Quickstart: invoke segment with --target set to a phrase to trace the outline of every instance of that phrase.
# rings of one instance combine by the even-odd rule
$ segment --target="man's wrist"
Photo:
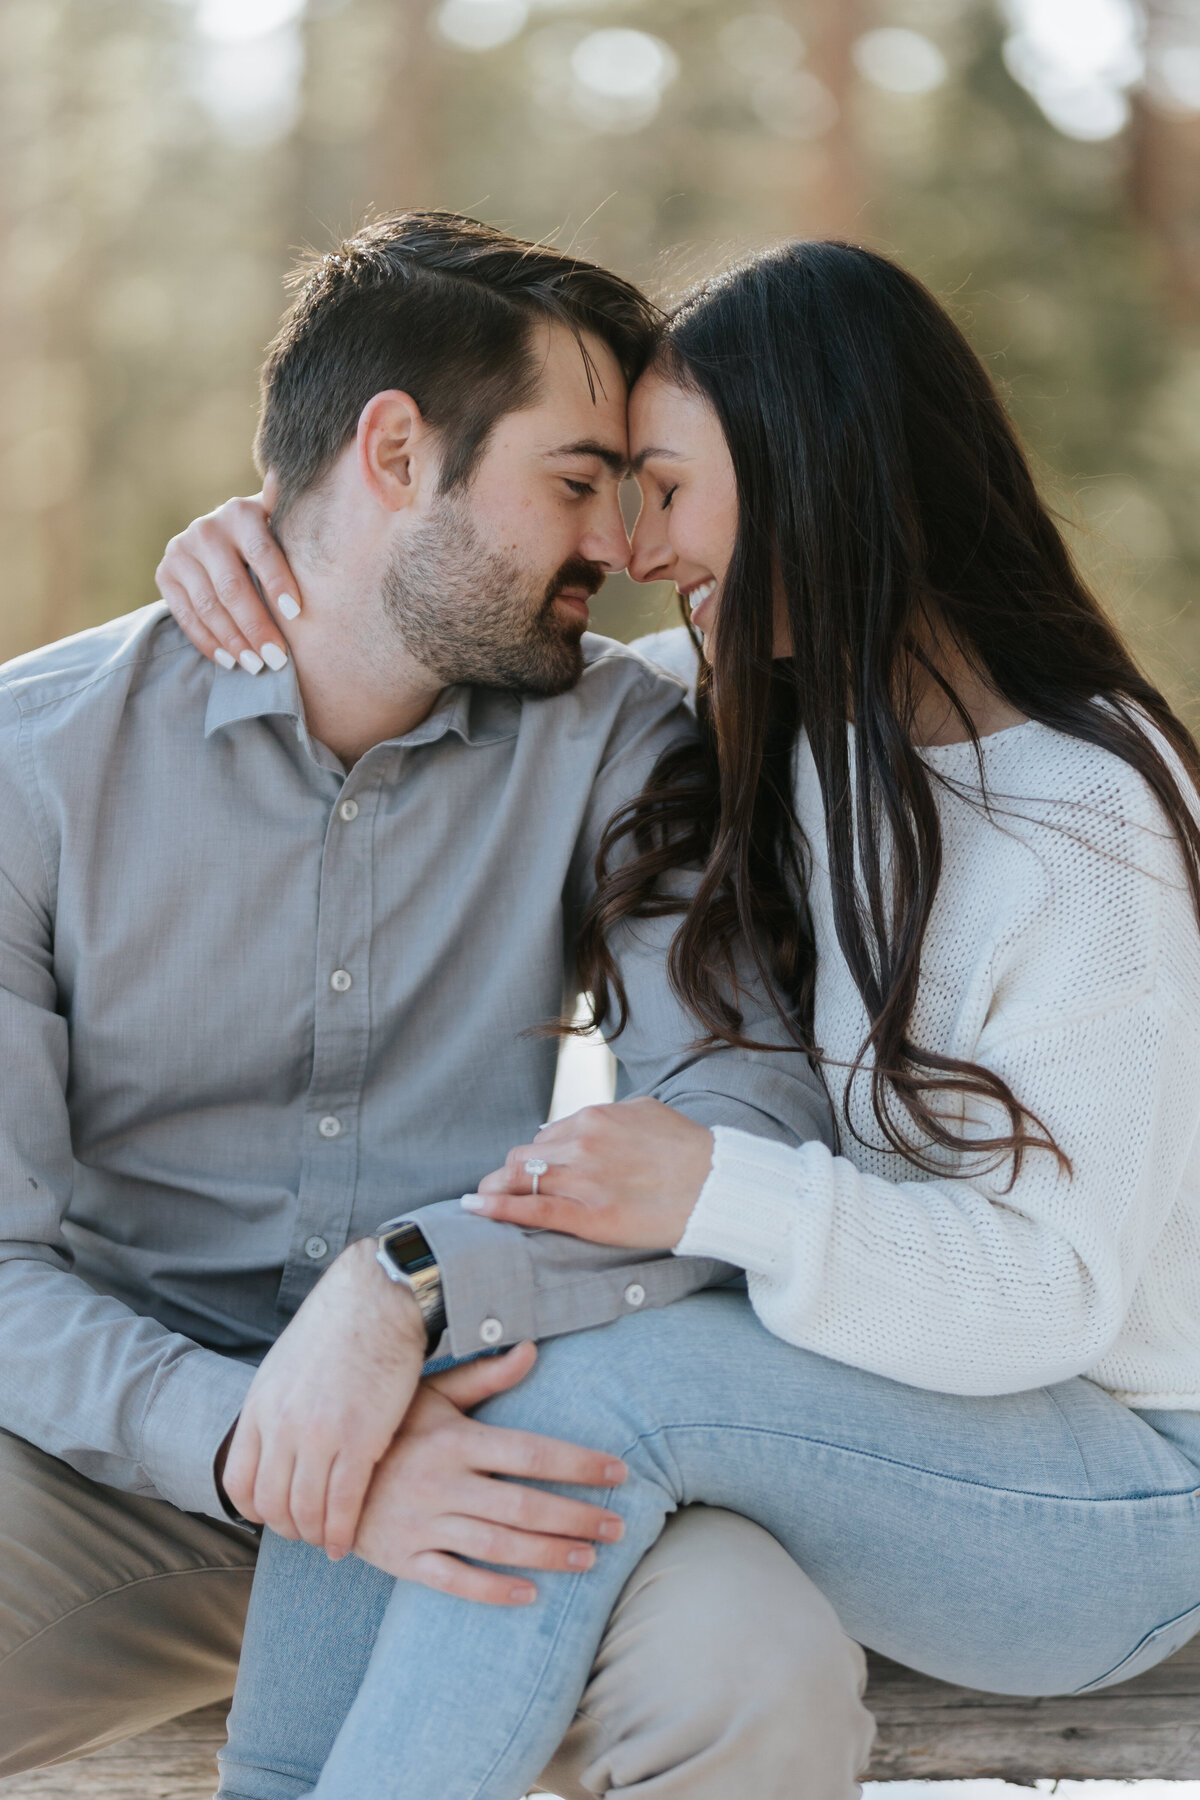
[[[218,1498],[230,1521],[254,1529],[237,1508],[229,1496],[224,1484],[224,1472],[229,1453],[239,1420],[235,1420],[223,1439],[216,1453],[213,1466],[214,1480]]]
[[[389,1285],[377,1261],[376,1253],[377,1243],[375,1238],[369,1237],[352,1243],[343,1253],[343,1259],[351,1264],[356,1279],[372,1292]],[[424,1352],[426,1333],[423,1317],[415,1295],[402,1284],[391,1284],[395,1303],[393,1310],[398,1331],[406,1340],[410,1339]]]

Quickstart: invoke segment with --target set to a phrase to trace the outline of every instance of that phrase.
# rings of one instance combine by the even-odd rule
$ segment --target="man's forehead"
[[[544,326],[536,395],[517,417],[525,417],[527,440],[531,436],[536,453],[548,457],[597,457],[609,468],[624,470],[627,463],[627,386],[620,364],[609,346],[590,332],[577,335],[557,322]]]
[[[540,385],[544,396],[568,394],[591,405],[619,410],[623,416],[627,405],[628,391],[623,371],[615,352],[605,341],[590,331],[575,332],[556,321],[547,323],[540,360]]]

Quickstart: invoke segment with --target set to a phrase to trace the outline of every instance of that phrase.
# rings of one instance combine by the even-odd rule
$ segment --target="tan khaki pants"
[[[820,1594],[767,1533],[728,1512],[695,1506],[676,1515],[620,1596],[575,1722],[542,1782],[542,1790],[574,1800],[616,1795],[638,1800],[847,1800],[866,1761],[874,1726],[862,1703],[863,1659]],[[231,1694],[254,1563],[254,1541],[237,1529],[91,1483],[55,1459],[0,1431],[0,1777],[79,1755]]]

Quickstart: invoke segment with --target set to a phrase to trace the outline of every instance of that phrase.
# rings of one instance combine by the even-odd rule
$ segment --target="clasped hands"
[[[625,1465],[609,1453],[473,1420],[470,1410],[525,1378],[537,1358],[532,1343],[423,1379],[425,1324],[412,1294],[390,1282],[375,1263],[373,1239],[350,1245],[316,1286],[257,1370],[218,1470],[225,1493],[243,1517],[342,1557],[351,1551],[390,1574],[480,1602],[516,1606],[537,1599],[532,1581],[477,1566],[481,1561],[519,1570],[587,1570],[596,1559],[594,1545],[622,1536],[621,1517],[603,1507],[522,1484],[532,1481],[612,1488],[625,1480]],[[636,1100],[584,1110],[538,1132],[535,1144],[518,1146],[463,1204],[492,1218],[631,1248],[668,1249],[677,1244],[709,1170],[713,1145],[710,1131],[655,1101]],[[536,1156],[548,1164],[535,1196],[524,1163]]]
[[[625,1464],[607,1453],[473,1420],[469,1409],[524,1379],[537,1357],[532,1343],[421,1380],[426,1344],[424,1323],[413,1295],[391,1283],[374,1262],[374,1239],[350,1245],[313,1290],[257,1370],[219,1472],[225,1493],[242,1516],[290,1539],[303,1539],[337,1559],[350,1551],[394,1576],[487,1604],[522,1605],[537,1599],[531,1580],[475,1566],[476,1560],[523,1570],[587,1570],[595,1560],[594,1544],[622,1536],[622,1519],[607,1508],[521,1484],[549,1481],[610,1489],[625,1480]]]

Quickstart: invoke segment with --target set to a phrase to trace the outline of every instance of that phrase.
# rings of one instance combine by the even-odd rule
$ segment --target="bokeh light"
[[[860,73],[877,87],[901,95],[924,95],[943,85],[950,71],[944,53],[930,38],[914,30],[903,28],[881,28],[865,33],[857,39],[853,48],[854,61]]]
[[[679,73],[679,60],[672,48],[662,40],[642,31],[625,28],[605,28],[588,33],[575,47],[570,56],[570,66],[575,85],[574,101],[581,120],[598,130],[619,131],[637,130],[649,123],[658,110],[662,95]]]
[[[224,42],[242,42],[263,36],[293,22],[304,11],[304,0],[196,0],[196,25],[202,35]]]
[[[480,52],[496,49],[518,35],[526,23],[529,9],[524,0],[444,0],[435,17],[435,28],[443,39],[461,49]]]
[[[1167,44],[1151,61],[1147,70],[1147,83],[1150,94],[1155,103],[1166,110],[1185,116],[1200,113],[1200,42]],[[1200,37],[1200,11],[1194,23]]]
[[[1014,28],[1004,44],[1004,59],[1013,77],[1027,89],[1053,124],[1066,135],[1093,142],[1115,136],[1127,123],[1129,115],[1128,89],[1141,78],[1144,66],[1140,15],[1132,0],[1008,0],[1005,7]]]

